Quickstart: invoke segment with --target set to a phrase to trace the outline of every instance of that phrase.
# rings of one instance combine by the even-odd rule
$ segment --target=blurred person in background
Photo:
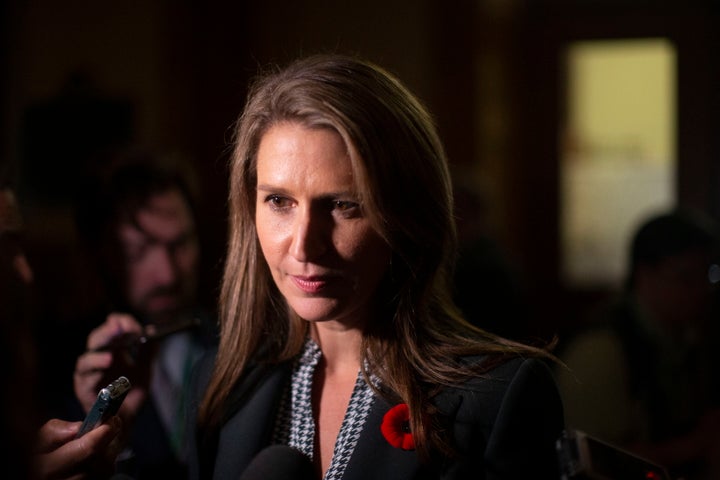
[[[715,222],[695,211],[677,210],[651,217],[635,232],[630,249],[630,267],[625,288],[618,299],[597,312],[597,317],[565,343],[560,355],[570,370],[558,370],[558,382],[563,398],[568,425],[666,466],[673,476],[694,479],[720,478],[720,417],[717,368],[717,311],[713,309],[715,296],[708,273],[717,268],[719,233]]]
[[[185,475],[183,418],[185,382],[195,361],[216,338],[213,315],[198,303],[198,271],[201,248],[197,225],[196,202],[189,178],[183,170],[145,153],[130,152],[112,163],[109,174],[95,180],[79,199],[77,218],[83,244],[96,266],[105,287],[107,302],[95,327],[88,335],[75,365],[74,391],[84,413],[90,408],[100,388],[121,375],[127,376],[134,385],[119,412],[128,426],[127,449],[122,453],[121,471],[137,478],[178,478]],[[126,346],[112,346],[131,336],[142,337],[163,332],[173,332],[160,340]]]
[[[52,419],[42,424],[40,403],[37,395],[53,394],[36,387],[37,350],[32,333],[32,314],[31,301],[33,271],[23,248],[22,235],[23,221],[14,190],[6,177],[0,179],[0,336],[2,343],[0,350],[0,361],[5,367],[0,375],[2,390],[0,397],[2,447],[0,455],[5,478],[24,479],[106,478],[112,473],[114,459],[118,452],[118,445],[113,443],[120,433],[121,421],[116,417],[80,438],[75,438],[81,423]],[[4,177],[7,171],[4,167],[0,173]]]

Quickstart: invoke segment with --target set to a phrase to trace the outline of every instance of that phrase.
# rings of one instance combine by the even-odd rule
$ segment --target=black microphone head
[[[242,474],[239,480],[314,480],[315,476],[314,467],[309,457],[295,448],[285,445],[272,445],[260,451],[254,458]]]

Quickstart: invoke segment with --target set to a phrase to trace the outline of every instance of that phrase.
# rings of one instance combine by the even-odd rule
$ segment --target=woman
[[[311,458],[314,478],[338,479],[473,478],[559,478],[553,443],[562,430],[562,407],[548,368],[537,357],[549,357],[545,351],[507,341],[475,328],[461,318],[451,299],[448,280],[456,252],[451,187],[445,154],[428,112],[398,80],[375,65],[346,56],[311,56],[257,81],[238,122],[230,175],[230,240],[221,296],[221,337],[216,357],[199,370],[202,397],[194,405],[197,416],[197,446],[191,446],[191,476],[199,478],[237,478],[263,448],[273,444],[287,444]]]

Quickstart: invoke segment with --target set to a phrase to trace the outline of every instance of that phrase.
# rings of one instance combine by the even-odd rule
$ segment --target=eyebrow
[[[256,186],[256,190],[269,191],[277,191],[283,193],[287,192],[286,191],[285,189],[264,184],[259,184]]]
[[[180,231],[178,235],[174,239],[167,241],[163,240],[149,232],[136,222],[126,222],[126,224],[141,235],[142,239],[130,239],[130,241],[136,245],[161,244],[180,244],[184,242],[192,240],[198,236],[197,231],[192,227],[186,228]]]
[[[355,199],[359,199],[359,193],[347,190],[346,191],[330,192],[325,193],[320,196],[320,198],[334,198],[351,197]],[[256,188],[257,191],[270,192],[274,192],[285,195],[293,195],[286,189],[281,187],[277,187],[270,185],[263,184],[259,184]]]

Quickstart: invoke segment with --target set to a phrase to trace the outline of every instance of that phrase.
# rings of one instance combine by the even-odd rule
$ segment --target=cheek
[[[145,280],[150,277],[146,272],[143,262],[137,262],[128,266],[126,273],[126,287],[129,297],[133,298],[140,297],[146,288],[147,281]]]
[[[370,229],[366,229],[354,237],[352,241],[345,244],[346,253],[352,258],[352,262],[362,274],[369,279],[379,279],[386,271],[389,267],[391,255],[389,247],[379,235]]]
[[[191,246],[181,250],[177,254],[176,261],[181,271],[187,274],[193,273],[197,266],[199,258],[199,250],[198,246]]]
[[[256,225],[256,233],[261,251],[267,262],[272,266],[273,261],[277,256],[280,249],[281,242],[277,227],[272,225],[266,221],[264,221],[259,216]]]

